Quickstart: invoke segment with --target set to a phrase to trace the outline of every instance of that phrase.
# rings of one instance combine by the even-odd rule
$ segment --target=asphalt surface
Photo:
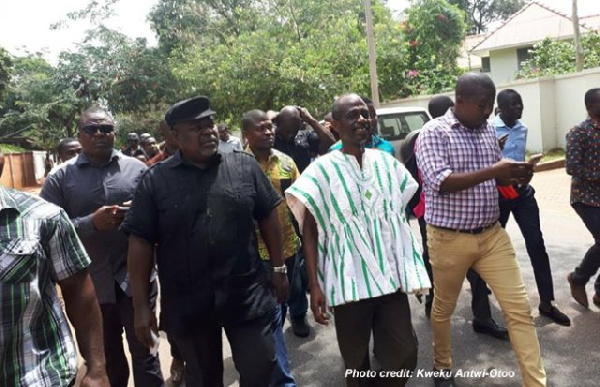
[[[517,252],[530,301],[540,343],[549,386],[564,386],[591,387],[600,385],[600,353],[599,310],[591,301],[594,285],[590,282],[587,287],[591,307],[588,311],[571,299],[566,276],[580,261],[588,247],[592,244],[592,237],[576,214],[569,206],[569,189],[570,179],[563,169],[537,173],[532,182],[535,189],[541,213],[542,228],[552,267],[556,301],[561,310],[571,317],[572,327],[563,327],[540,315],[537,309],[539,299],[531,265],[525,249],[524,241],[514,220],[510,220],[507,228]],[[461,369],[463,373],[488,371],[489,376],[456,377],[459,386],[518,386],[522,384],[517,362],[509,342],[505,342],[473,332],[471,324],[470,288],[466,282],[462,290],[452,321],[452,330],[454,371]],[[292,370],[299,386],[343,386],[344,367],[338,348],[333,326],[326,327],[316,326],[310,311],[309,322],[313,328],[309,337],[305,339],[294,337],[288,321],[284,329]],[[419,340],[419,348],[417,372],[429,371],[433,368],[431,330],[423,308],[415,298],[411,296],[412,321]],[[224,348],[225,386],[238,386],[238,377],[227,343]],[[167,378],[170,361],[168,341],[162,336],[160,351],[163,372]],[[433,380],[428,377],[414,377],[409,381],[408,386],[433,386]],[[504,323],[497,301],[491,296],[493,313],[498,322]],[[417,223],[413,222],[414,233],[419,236]],[[167,379],[167,386],[173,385]]]

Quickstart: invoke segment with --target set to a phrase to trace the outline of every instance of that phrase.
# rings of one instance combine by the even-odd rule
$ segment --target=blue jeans
[[[272,324],[272,328],[276,358],[276,363],[273,370],[270,386],[268,387],[295,387],[296,383],[290,368],[285,341],[283,333],[284,316],[286,303],[285,302],[276,308]],[[288,282],[292,285],[294,275],[294,263],[292,263],[292,270],[288,269]],[[269,261],[262,261],[266,269],[270,272],[271,265]],[[296,259],[294,258],[288,258],[286,261],[286,266],[288,265],[288,261]]]
[[[590,232],[594,239],[594,245],[589,248],[579,266],[575,268],[572,279],[575,284],[584,285],[588,282],[591,277],[595,275],[600,267],[600,207],[594,207],[586,205],[582,203],[575,203],[571,205],[583,221],[586,227]],[[596,278],[595,285],[595,293],[600,296],[600,275]]]
[[[505,199],[500,197],[499,201],[500,213],[499,222],[504,228],[512,212],[512,214],[520,229],[525,241],[526,249],[530,258],[541,302],[549,302],[554,300],[553,282],[550,264],[543,237],[540,227],[540,218],[538,205],[534,195],[536,191],[529,185],[517,189],[519,196],[514,199]]]

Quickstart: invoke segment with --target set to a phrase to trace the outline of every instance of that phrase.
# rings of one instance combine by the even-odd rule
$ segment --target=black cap
[[[196,120],[211,116],[216,114],[216,112],[210,109],[210,102],[208,97],[204,96],[200,96],[182,101],[176,103],[170,107],[165,115],[165,120],[170,127],[173,128],[175,124],[181,121]]]

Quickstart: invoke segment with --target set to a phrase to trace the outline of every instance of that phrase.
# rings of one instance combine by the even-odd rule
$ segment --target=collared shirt
[[[136,235],[153,244],[158,244],[157,253],[158,272],[161,284],[161,308],[163,317],[161,321],[167,331],[178,331],[186,317],[204,316],[222,324],[232,324],[256,318],[272,311],[275,305],[269,286],[266,271],[258,255],[254,222],[264,220],[282,200],[251,155],[238,151],[214,156],[204,168],[186,162],[179,151],[169,159],[150,168],[141,180],[130,209],[121,227],[126,233]]]
[[[600,207],[600,122],[589,118],[577,126],[573,127],[567,135],[566,160],[566,169],[568,174],[572,176],[570,200],[571,204],[576,203],[582,203],[591,206]]]
[[[257,160],[262,170],[270,180],[274,188],[283,196],[285,191],[292,183],[296,181],[300,174],[292,158],[275,149],[271,149],[271,153],[268,160],[262,162]],[[281,202],[277,208],[278,217],[282,228],[284,247],[284,257],[289,258],[293,257],[298,252],[300,245],[300,241],[293,222],[293,216],[285,202]],[[261,259],[265,260],[269,260],[269,253],[259,230],[257,230],[259,251]],[[246,152],[254,155],[250,147],[246,147]]]
[[[283,138],[276,133],[274,145],[274,148],[292,157],[298,168],[301,174],[311,162],[313,154],[319,154],[319,145],[320,141],[317,133],[312,130],[305,129],[298,132],[293,142],[291,143],[286,142]]]
[[[386,152],[395,157],[395,152],[392,144],[386,140],[382,139],[382,138],[375,134],[372,137],[372,141],[365,144],[365,148],[370,149],[375,149]],[[329,148],[329,152],[334,150],[338,150],[342,148],[342,141],[338,141]]]
[[[227,141],[219,140],[219,151],[220,153],[224,153],[233,152],[233,150],[242,150],[241,142],[238,138],[233,136],[229,136],[229,138]]]
[[[92,260],[90,271],[99,303],[103,304],[116,302],[114,281],[116,281],[124,292],[130,296],[129,282],[127,274],[127,257],[128,243],[127,236],[118,230],[102,232],[95,231],[92,221],[92,213],[102,206],[118,205],[132,199],[135,189],[142,174],[148,168],[142,162],[113,150],[110,161],[102,166],[93,166],[84,152],[64,164],[54,173],[47,178],[39,196],[63,208],[72,220],[85,247]]]
[[[56,289],[56,282],[66,279],[89,266],[90,261],[66,213],[58,207],[30,194],[0,187],[0,386],[68,386],[75,378],[77,367],[76,349],[66,317],[62,311]]]
[[[515,124],[512,128],[507,126],[501,118],[499,114],[494,120],[494,123],[497,139],[508,133],[508,137],[502,152],[502,157],[514,160],[520,162],[524,162],[526,155],[526,144],[528,129],[521,120],[517,120]]]
[[[501,154],[495,134],[494,127],[488,122],[475,129],[470,129],[461,124],[450,109],[445,115],[426,123],[417,141],[417,164],[422,175],[426,206],[425,213],[425,221],[431,225],[454,229],[469,230],[490,225],[499,218],[498,193],[494,179],[488,180],[473,187],[458,192],[448,193],[440,193],[440,188],[445,179],[453,173],[469,173],[489,167],[501,159]]]
[[[420,254],[420,249],[405,216],[406,205],[416,190],[418,185],[401,163],[385,152],[366,149],[363,155],[361,168],[356,158],[337,150],[320,157],[305,170],[300,177],[286,192],[287,201],[301,227],[306,209],[315,217],[318,233],[318,249],[317,278],[330,306],[337,306],[346,303],[390,294],[400,290],[406,293],[418,292],[431,286]]]

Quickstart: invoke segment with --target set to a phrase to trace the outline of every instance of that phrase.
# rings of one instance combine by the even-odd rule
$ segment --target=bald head
[[[300,113],[297,107],[289,105],[291,106],[285,106],[279,113],[276,118],[277,133],[285,141],[289,143],[293,142],[299,130],[303,129],[303,122],[300,117]]]
[[[465,98],[476,98],[480,96],[492,94],[495,95],[495,86],[492,80],[488,75],[481,73],[467,73],[460,76],[457,80],[455,91],[455,96]]]
[[[334,120],[339,120],[343,117],[344,109],[345,105],[351,104],[359,101],[366,105],[359,95],[355,93],[349,93],[343,95],[336,99],[332,107],[331,113]]]

